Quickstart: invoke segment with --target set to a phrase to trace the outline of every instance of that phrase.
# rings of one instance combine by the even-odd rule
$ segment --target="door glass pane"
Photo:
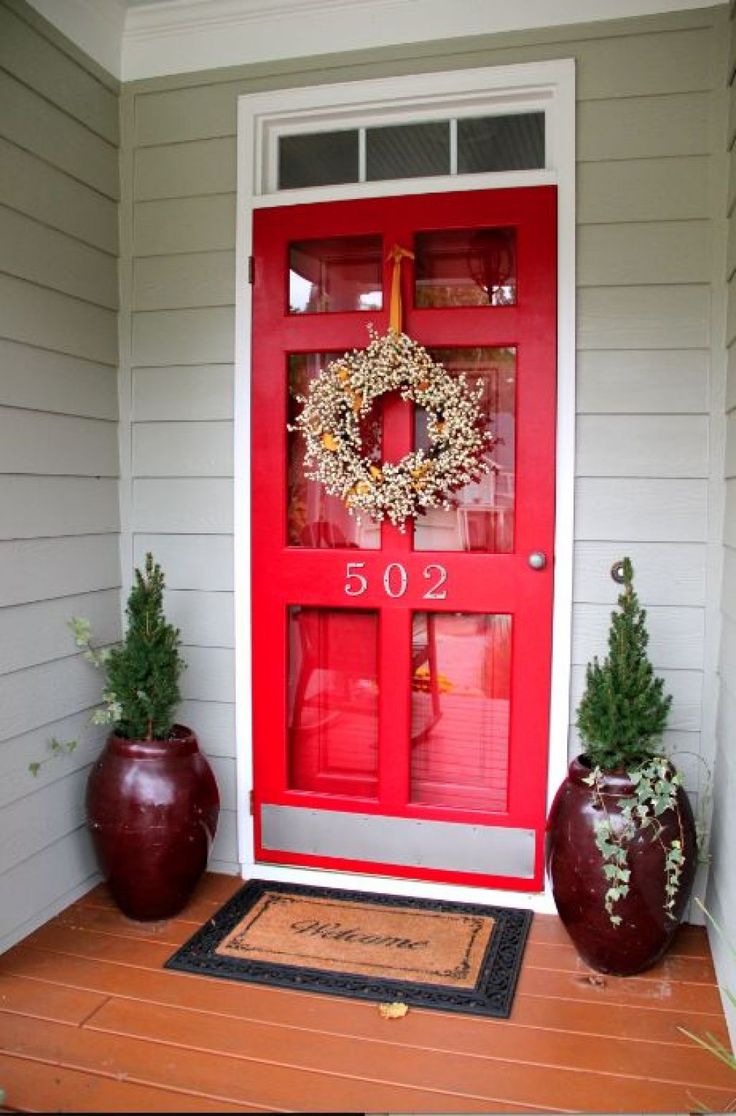
[[[412,633],[411,802],[464,809],[502,811],[507,808],[512,617],[508,615],[425,613],[414,614]]]
[[[278,160],[278,189],[288,189],[356,182],[359,176],[359,134],[357,130],[343,130],[329,132],[284,136],[279,137]]]
[[[382,293],[383,258],[381,236],[355,236],[293,242],[289,248],[289,312],[294,314],[309,313],[381,310],[383,304]]]
[[[489,117],[459,119],[457,127],[458,137],[458,174],[541,168],[545,166],[545,117],[543,112]]]
[[[481,382],[484,390],[478,406],[496,440],[489,452],[493,470],[451,495],[450,509],[432,509],[416,520],[414,531],[414,550],[475,551],[507,554],[514,549],[515,463],[515,382],[516,352],[513,347],[502,348],[462,348],[431,350],[431,356],[453,374],[464,372],[469,385]],[[418,406],[415,410],[415,446],[427,449],[426,412]]]
[[[516,234],[514,228],[484,228],[461,230],[446,230],[418,233],[415,238],[415,305],[421,308],[442,307],[498,306],[514,304],[516,300]]]
[[[304,474],[305,441],[299,432],[289,431],[287,437],[287,545],[322,549],[347,548],[378,549],[380,545],[380,526],[367,516],[363,516],[360,523],[348,511],[342,500],[328,494],[319,482],[307,479]],[[296,396],[305,396],[310,382],[329,362],[343,354],[339,353],[294,353],[288,357],[288,419],[290,426],[302,408]],[[381,428],[380,407],[375,409],[361,421],[362,443],[365,454],[375,461],[381,461]]]
[[[378,614],[368,611],[291,607],[288,616],[289,675],[288,680],[288,784],[291,789],[321,793],[375,798],[377,791],[378,695]]]
[[[367,128],[366,138],[367,180],[382,180],[406,177],[445,175],[450,173],[450,141],[449,121]]]

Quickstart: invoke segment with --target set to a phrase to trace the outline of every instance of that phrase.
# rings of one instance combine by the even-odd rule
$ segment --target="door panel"
[[[255,833],[258,860],[511,888],[541,888],[547,764],[553,555],[556,320],[556,191],[549,187],[325,203],[257,211],[254,222],[252,491]],[[396,243],[416,254],[402,269],[404,329],[452,373],[483,383],[481,405],[495,435],[492,473],[454,495],[451,509],[432,511],[407,531],[351,517],[341,502],[304,477],[301,437],[286,430],[310,381],[335,355],[368,345],[367,322],[383,333],[388,328],[389,251]],[[394,396],[384,396],[364,424],[363,448],[377,459],[399,459],[425,438],[422,411]],[[531,570],[527,555],[541,549],[548,557],[546,569]]]

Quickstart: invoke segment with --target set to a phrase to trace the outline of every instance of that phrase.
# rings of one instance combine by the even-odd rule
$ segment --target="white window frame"
[[[386,878],[365,874],[324,871],[256,863],[249,805],[253,785],[251,659],[250,464],[250,409],[252,290],[248,278],[254,212],[260,208],[402,194],[555,185],[558,192],[558,358],[555,555],[548,786],[548,805],[567,770],[571,660],[575,427],[575,63],[571,58],[544,62],[472,69],[316,86],[244,95],[238,98],[237,207],[236,231],[234,569],[235,601],[235,668],[238,852],[243,877],[358,888],[373,892],[386,890]],[[545,111],[545,165],[544,169],[398,179],[279,191],[276,187],[278,139],[280,135],[413,122],[532,111]],[[548,883],[543,891],[526,893],[390,878],[393,893],[527,907],[541,912],[554,910]]]

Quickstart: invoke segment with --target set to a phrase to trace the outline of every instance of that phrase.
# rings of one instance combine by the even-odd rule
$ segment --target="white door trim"
[[[252,757],[250,498],[250,428],[251,292],[248,275],[254,209],[270,206],[415,193],[555,184],[558,190],[558,366],[555,561],[548,803],[567,770],[571,658],[575,421],[575,60],[556,61],[425,74],[243,95],[238,99],[237,206],[236,231],[234,569],[235,603],[236,737],[239,859],[244,877],[349,887],[426,897],[521,905],[540,911],[553,909],[550,891],[529,894],[422,882],[355,874],[256,864],[249,804],[253,778]],[[275,190],[275,151],[277,137],[285,132],[360,127],[367,123],[402,122],[419,118],[542,110],[546,113],[546,166],[543,170],[406,179],[284,191]]]

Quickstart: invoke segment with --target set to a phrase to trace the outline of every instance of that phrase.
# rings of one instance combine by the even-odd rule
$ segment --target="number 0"
[[[408,577],[405,567],[399,563],[391,563],[385,568],[383,579],[384,590],[389,597],[398,598],[404,595],[407,589]],[[398,589],[394,592],[392,573],[394,571],[398,571],[399,579]]]

